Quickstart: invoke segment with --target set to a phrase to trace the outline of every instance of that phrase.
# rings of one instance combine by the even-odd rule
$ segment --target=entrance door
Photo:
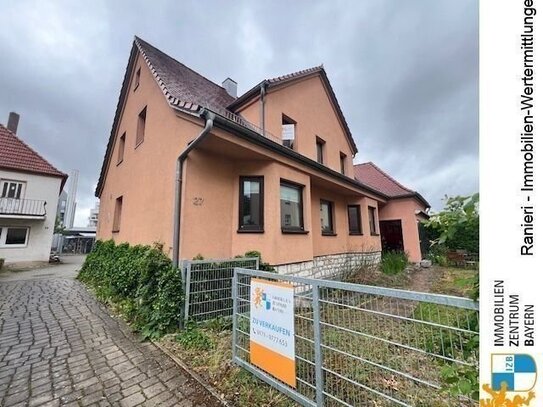
[[[388,220],[379,222],[382,247],[383,251],[404,251],[403,238],[402,227],[401,220]]]

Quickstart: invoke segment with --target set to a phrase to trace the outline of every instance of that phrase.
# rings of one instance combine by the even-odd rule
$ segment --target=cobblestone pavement
[[[141,342],[129,329],[125,323],[110,316],[105,307],[97,302],[80,283],[69,278],[42,278],[16,281],[0,281],[0,406],[55,406],[59,405],[82,406],[135,406],[139,405],[196,407],[201,406],[221,406],[219,402],[168,357],[150,343]]]

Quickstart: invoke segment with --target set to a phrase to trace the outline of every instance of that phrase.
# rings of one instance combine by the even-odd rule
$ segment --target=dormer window
[[[283,114],[282,117],[282,139],[283,145],[287,147],[292,149],[294,148],[295,132],[296,132],[295,128],[296,122],[287,116]]]

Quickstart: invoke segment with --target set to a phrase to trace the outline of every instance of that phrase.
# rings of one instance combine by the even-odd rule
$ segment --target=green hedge
[[[125,243],[117,245],[111,240],[107,241],[97,241],[92,251],[88,256],[77,278],[92,288],[100,300],[113,304],[137,331],[141,332],[145,338],[155,338],[172,331],[176,328],[179,321],[179,314],[183,298],[183,289],[178,269],[172,266],[171,260],[163,253],[160,246],[131,246]]]

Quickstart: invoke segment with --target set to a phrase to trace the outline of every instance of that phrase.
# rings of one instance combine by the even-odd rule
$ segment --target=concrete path
[[[72,257],[66,264],[23,272],[0,273],[0,406],[56,406],[60,405],[81,406],[136,406],[140,405],[157,406],[221,406],[219,402],[168,357],[150,343],[141,342],[125,323],[110,316],[107,309],[96,301],[83,285],[73,279],[82,260]]]

